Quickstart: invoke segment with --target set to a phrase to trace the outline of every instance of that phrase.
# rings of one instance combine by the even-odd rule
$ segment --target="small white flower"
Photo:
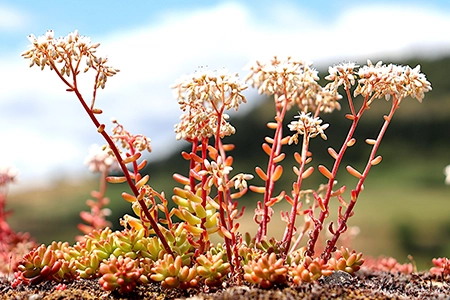
[[[220,69],[216,71],[212,71],[205,68],[201,68],[189,75],[184,75],[171,86],[174,91],[174,95],[177,99],[181,110],[184,112],[181,117],[181,122],[174,127],[177,134],[177,139],[185,139],[189,140],[197,138],[209,138],[217,133],[217,129],[220,125],[220,130],[219,134],[221,138],[235,133],[235,129],[227,122],[228,116],[222,111],[234,108],[237,112],[240,103],[246,103],[246,99],[241,92],[247,88],[245,84],[240,82],[237,73],[231,73],[226,69]]]
[[[255,177],[251,174],[247,174],[241,173],[236,175],[229,181],[232,182],[234,181],[234,188],[239,190],[242,191],[242,190],[247,188],[248,187],[247,182],[249,180],[251,180]]]
[[[106,172],[109,170],[114,162],[114,158],[109,155],[107,151],[106,151],[101,147],[95,144],[94,144],[90,147],[89,151],[89,155],[86,158],[84,162],[89,168],[93,173],[100,172],[98,173]]]
[[[449,165],[445,167],[444,171],[445,177],[446,175],[445,182],[448,185],[450,185],[450,165]]]
[[[323,121],[318,117],[315,118],[311,116],[311,113],[306,113],[302,112],[298,115],[294,117],[299,119],[292,121],[288,126],[291,131],[297,131],[289,140],[289,144],[296,143],[298,142],[298,135],[306,135],[313,138],[320,134],[320,135],[324,140],[328,139],[323,131],[328,128],[330,124],[325,124],[321,125]]]
[[[108,59],[95,56],[96,50],[100,44],[92,44],[89,37],[80,36],[77,30],[69,34],[65,37],[54,38],[54,30],[48,30],[45,35],[40,36],[36,38],[33,34],[28,36],[29,41],[31,42],[30,49],[22,53],[23,57],[30,60],[30,67],[38,65],[43,71],[47,65],[51,70],[55,69],[63,76],[71,76],[70,70],[74,70],[78,73],[79,63],[80,59],[86,59],[87,66],[84,70],[85,73],[90,69],[94,69],[99,75],[96,84],[96,88],[100,87],[104,88],[108,77],[115,75],[119,70],[105,65]],[[71,75],[76,76],[76,74]]]
[[[14,167],[5,165],[6,166],[0,166],[0,187],[4,187],[8,185],[10,183],[14,183],[17,178],[18,174],[18,170],[15,168]]]

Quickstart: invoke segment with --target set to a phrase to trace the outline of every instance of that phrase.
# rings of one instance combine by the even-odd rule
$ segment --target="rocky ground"
[[[259,299],[450,299],[450,276],[444,278],[426,273],[419,273],[407,275],[382,272],[362,271],[361,270],[355,277],[339,272],[313,283],[305,283],[299,286],[285,287],[277,287],[270,290],[264,290],[249,286],[232,287],[207,293],[196,290],[181,291],[176,289],[162,290],[159,284],[153,284],[138,286],[131,294],[121,294],[116,291],[112,292],[105,291],[101,288],[96,280],[79,280],[74,282],[66,283],[66,289],[62,291],[56,290],[56,283],[47,282],[34,286],[20,286],[15,289],[11,288],[10,283],[5,279],[1,280],[0,285],[1,299],[28,300],[51,299],[193,299],[197,300],[204,299],[231,299],[235,300],[244,299],[248,300]]]

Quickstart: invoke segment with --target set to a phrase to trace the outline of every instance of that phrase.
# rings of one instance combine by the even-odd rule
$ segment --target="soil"
[[[269,290],[265,290],[250,286],[240,286],[232,287],[207,293],[196,290],[189,290],[183,291],[175,289],[163,290],[158,283],[138,286],[134,291],[128,294],[121,294],[117,291],[104,291],[99,285],[97,280],[82,280],[66,283],[66,288],[62,292],[56,289],[57,283],[47,282],[32,286],[19,285],[16,289],[11,288],[10,283],[4,278],[0,280],[0,291],[1,299],[28,300],[51,299],[188,299],[196,300],[207,299],[232,300],[280,299],[450,299],[450,276],[442,277],[427,273],[415,273],[407,275],[398,273],[378,272],[361,270],[354,277],[342,272],[336,272],[332,275],[321,279],[317,282],[307,283],[292,287],[282,286],[276,287]]]

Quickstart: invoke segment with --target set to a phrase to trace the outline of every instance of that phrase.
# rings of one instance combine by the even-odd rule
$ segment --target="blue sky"
[[[318,68],[349,59],[363,64],[368,57],[375,60],[381,57],[393,60],[418,55],[425,58],[450,54],[450,1],[272,1],[119,1],[0,1],[0,141],[0,163],[13,165],[19,168],[21,181],[36,178],[43,180],[76,172],[89,172],[82,163],[91,143],[104,143],[73,96],[65,92],[65,88],[51,72],[28,68],[28,64],[19,54],[28,48],[28,34],[43,35],[47,29],[53,29],[56,36],[63,36],[76,29],[83,35],[91,36],[93,42],[101,42],[100,53],[109,56],[111,66],[121,69],[120,73],[109,80],[106,89],[101,91],[98,97],[98,106],[104,110],[104,122],[110,129],[109,117],[115,117],[132,132],[146,134],[152,139],[155,158],[176,146],[173,125],[178,122],[179,111],[168,86],[183,74],[193,72],[199,66],[207,66],[212,69],[226,67],[245,76],[244,64],[253,59],[262,59],[275,55],[292,55],[315,63]],[[84,93],[91,95],[88,85]],[[249,90],[250,103],[254,94]]]

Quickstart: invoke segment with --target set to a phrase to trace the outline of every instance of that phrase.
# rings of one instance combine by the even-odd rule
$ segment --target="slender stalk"
[[[231,218],[230,206],[232,205],[231,193],[229,188],[227,188],[223,191],[218,193],[218,197],[220,209],[219,215],[221,223],[224,225],[225,229],[229,230],[231,235],[231,240],[224,236],[225,245],[227,249],[227,255],[228,261],[232,262],[234,257],[234,264],[230,264],[231,270],[231,274],[235,274],[236,269],[240,269],[239,255],[237,245],[236,237],[235,233],[230,230],[234,228],[233,218]],[[216,148],[225,163],[227,157],[221,139],[216,138]],[[228,175],[225,174],[226,182],[228,182]]]
[[[98,131],[103,137],[113,152],[121,168],[126,179],[128,184],[136,197],[140,194],[136,187],[133,181],[125,164],[124,164],[120,154],[115,144],[112,140],[110,136],[104,131],[104,125],[102,126],[98,120],[95,115],[86,103],[84,99],[78,89],[76,83],[76,79],[77,71],[73,72],[72,70],[72,76],[74,81],[73,85],[68,82],[59,71],[56,67],[54,61],[51,60],[51,64],[53,68],[62,81],[75,93],[82,106],[96,127]],[[173,254],[171,249],[164,236],[158,227],[157,223],[148,210],[147,206],[143,200],[137,200],[142,209],[146,217],[150,223],[156,234],[159,238],[165,249],[168,254]]]
[[[331,172],[332,176],[329,178],[328,183],[326,194],[323,200],[323,202],[325,209],[320,211],[319,217],[314,223],[315,225],[313,231],[309,234],[309,238],[308,243],[306,254],[311,257],[313,257],[315,252],[315,246],[317,242],[319,235],[323,228],[324,221],[328,217],[329,213],[329,203],[337,173],[344,155],[348,147],[348,144],[352,138],[357,126],[360,119],[363,114],[368,107],[367,105],[368,97],[365,98],[357,114],[355,114],[355,110],[349,87],[346,88],[347,97],[350,109],[352,113],[350,115],[353,120],[346,137],[336,158]]]
[[[353,209],[357,201],[357,199],[363,187],[363,184],[370,170],[373,165],[372,162],[375,158],[377,150],[386,131],[389,125],[396,110],[399,106],[399,102],[395,95],[392,104],[391,109],[388,116],[385,116],[383,125],[377,137],[375,144],[374,144],[367,163],[363,172],[357,183],[356,187],[351,193],[351,201],[345,211],[343,217],[339,216],[338,223],[339,225],[332,238],[331,241],[327,242],[327,246],[322,254],[322,258],[326,261],[328,261],[330,257],[341,234],[346,231],[347,227],[347,223],[348,219],[352,216]]]
[[[101,173],[100,177],[99,192],[96,205],[98,209],[98,214],[100,214],[102,205],[105,205],[104,200],[107,187],[107,183],[106,178],[108,175],[108,170],[106,167]],[[100,221],[98,218],[93,218],[93,221],[92,226],[94,229],[98,229],[101,224],[101,221],[105,219],[105,218],[106,217],[102,216]]]
[[[281,140],[282,140],[283,130],[282,130],[284,118],[287,110],[287,102],[288,100],[286,88],[284,88],[284,95],[286,96],[282,104],[277,103],[277,97],[275,94],[276,111],[276,115],[275,119],[277,123],[276,131],[275,132],[268,163],[267,170],[267,179],[265,185],[265,191],[263,201],[263,217],[260,224],[256,237],[256,242],[260,242],[267,234],[267,227],[269,220],[269,207],[267,204],[272,197],[275,184],[273,180],[273,172],[275,171],[276,163],[274,163],[274,158],[280,154],[282,145]]]
[[[189,174],[190,189],[194,194],[195,192],[195,187],[196,185],[194,176],[190,173]],[[196,137],[192,142],[192,146],[191,153],[196,155],[198,143],[198,139]],[[196,161],[195,160],[191,158],[190,160],[190,164],[189,169],[193,171],[196,165]]]
[[[285,234],[282,241],[282,244],[285,245],[285,257],[289,252],[289,251],[295,226],[295,224],[297,213],[297,209],[299,201],[300,195],[301,185],[302,187],[303,173],[305,168],[307,157],[308,150],[309,146],[309,134],[305,133],[303,136],[302,149],[301,159],[302,159],[301,163],[299,167],[299,172],[295,188],[294,189],[295,192],[294,199],[290,215],[288,226],[286,229]]]
[[[205,224],[206,222],[206,217],[201,219],[201,227],[203,231],[200,238],[200,242],[199,253],[203,253],[206,244],[207,238],[207,233]],[[207,192],[205,189],[205,185],[207,181],[207,175],[203,175],[201,185],[202,183],[201,189],[202,195],[201,193],[202,199],[202,205],[205,209],[207,202]],[[204,137],[201,142],[202,158],[203,162],[207,159],[207,155],[208,139]],[[205,169],[205,164],[203,163],[202,168]]]
[[[136,197],[140,194],[134,183],[125,164],[124,164],[120,154],[115,144],[112,140],[110,136],[102,129],[99,133],[100,133],[106,141],[113,152],[121,168],[123,173],[127,180],[127,182]],[[168,254],[173,254],[171,249],[164,236],[160,230],[157,223],[150,213],[144,201],[145,200],[137,200],[142,209],[145,215],[156,234],[159,238],[165,249]],[[77,89],[74,91],[83,106],[97,128],[101,128],[100,124],[95,116],[89,108],[86,103]]]

